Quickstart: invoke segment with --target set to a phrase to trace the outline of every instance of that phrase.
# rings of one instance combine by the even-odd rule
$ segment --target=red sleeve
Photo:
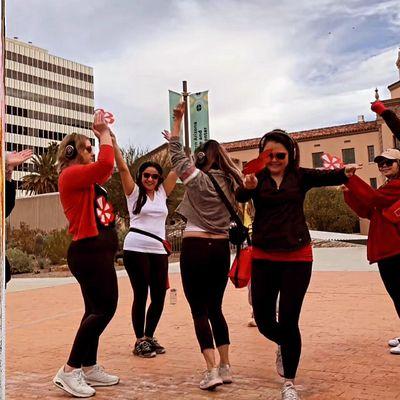
[[[102,184],[107,180],[113,171],[114,163],[114,151],[112,145],[101,145],[97,161],[89,164],[76,164],[64,170],[63,174],[63,179],[70,189],[78,189],[85,188],[96,183]]]
[[[370,208],[375,207],[380,209],[385,208],[391,206],[394,202],[400,198],[400,184],[400,180],[396,179],[395,181],[399,181],[399,182],[391,182],[376,190],[371,187],[361,179],[357,176],[352,176],[346,185],[351,191],[358,199],[362,199],[365,204]]]
[[[345,192],[344,193],[344,199],[346,203],[359,217],[364,218],[370,218],[371,210],[371,208],[367,206],[364,202],[355,196],[353,192],[350,190]]]

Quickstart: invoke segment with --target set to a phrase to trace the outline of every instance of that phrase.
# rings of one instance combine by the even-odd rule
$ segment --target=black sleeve
[[[251,199],[252,199],[256,191],[256,189],[252,190],[245,189],[243,186],[241,186],[236,189],[235,196],[236,200],[241,203],[245,203]]]
[[[385,122],[388,126],[392,132],[395,137],[399,140],[400,140],[400,120],[397,116],[394,111],[387,109],[381,115]]]
[[[16,189],[16,185],[15,181],[7,181],[6,179],[5,186],[5,195],[6,199],[5,204],[5,216],[8,217],[15,205]]]
[[[311,169],[305,168],[300,168],[300,172],[302,179],[302,183],[305,190],[306,191],[314,187],[333,186],[337,186],[346,183],[348,179],[345,174],[344,169],[328,170]]]

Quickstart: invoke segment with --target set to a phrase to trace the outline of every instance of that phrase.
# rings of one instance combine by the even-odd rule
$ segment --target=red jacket
[[[73,236],[73,240],[77,240],[98,235],[98,231],[96,223],[94,207],[94,183],[102,184],[105,183],[113,171],[114,161],[114,153],[112,145],[101,145],[97,161],[89,164],[75,164],[66,168],[60,173],[59,180],[59,187],[60,199],[66,216],[69,222],[69,231]]]
[[[344,197],[346,202],[359,217],[370,219],[370,224],[367,245],[367,257],[370,263],[372,263],[400,254],[400,224],[391,222],[384,214],[390,207],[400,199],[400,179],[393,179],[376,190],[371,187],[357,176],[351,177],[346,185],[349,191],[344,192]]]

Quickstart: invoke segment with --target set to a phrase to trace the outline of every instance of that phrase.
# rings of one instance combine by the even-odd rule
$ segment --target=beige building
[[[384,149],[397,146],[393,135],[380,116],[374,121],[365,122],[363,116],[359,116],[356,123],[295,132],[290,132],[291,136],[298,142],[301,156],[301,166],[312,168],[322,167],[321,154],[326,153],[340,157],[346,163],[358,163],[364,166],[357,174],[375,188],[383,183],[383,179],[373,161],[375,156],[381,153]],[[240,160],[242,165],[258,156],[258,149],[259,137],[255,138],[224,143],[225,147],[233,158]],[[382,100],[386,107],[390,108],[400,116],[400,80],[388,86],[391,95],[390,99]],[[400,53],[396,64],[399,70],[400,77]],[[376,90],[376,99],[378,95]]]
[[[94,136],[90,128],[93,117],[94,99],[93,68],[50,54],[45,49],[35,46],[31,43],[25,43],[15,38],[6,40],[5,53],[6,118],[6,134],[5,138],[7,151],[19,151],[27,147],[33,148],[35,154],[41,155],[50,142],[55,141],[59,142],[69,133],[73,132],[82,133],[90,137],[94,145]],[[14,178],[19,186],[22,177],[33,169],[33,165],[28,162],[19,167],[14,173]]]

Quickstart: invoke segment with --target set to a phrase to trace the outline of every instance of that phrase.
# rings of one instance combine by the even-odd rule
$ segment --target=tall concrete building
[[[60,142],[68,133],[75,132],[84,134],[90,137],[94,146],[94,136],[90,128],[93,119],[94,99],[93,68],[51,54],[45,49],[35,46],[31,43],[25,43],[15,38],[6,40],[5,52],[6,100],[6,133],[5,138],[7,151],[19,151],[25,148],[33,148],[35,154],[42,155],[46,147],[53,141]],[[34,169],[30,162],[23,164],[13,175],[20,189],[22,177]]]

